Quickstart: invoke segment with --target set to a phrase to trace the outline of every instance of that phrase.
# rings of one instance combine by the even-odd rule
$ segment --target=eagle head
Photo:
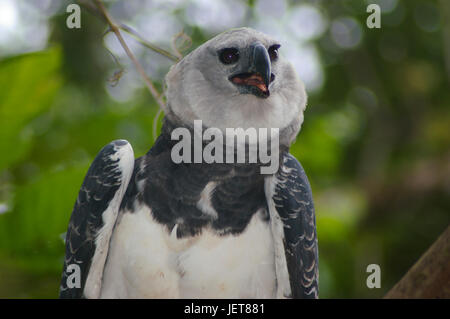
[[[186,124],[191,124],[195,120],[202,120],[203,126],[217,128],[225,132],[225,128],[268,128],[277,128],[283,133],[281,142],[288,145],[294,140],[301,126],[307,97],[304,86],[292,65],[281,54],[281,44],[267,35],[249,28],[239,28],[226,31],[209,40],[186,56],[170,69],[166,77],[166,89],[167,103],[165,112],[168,117],[175,117]]]

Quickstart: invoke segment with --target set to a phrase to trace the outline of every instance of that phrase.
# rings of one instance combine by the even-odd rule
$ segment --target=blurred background
[[[147,40],[170,51],[173,37],[183,30],[192,40],[192,45],[185,54],[216,34],[233,27],[249,26],[276,37],[282,44],[280,52],[292,62],[305,83],[309,96],[303,127],[291,151],[302,163],[309,177],[315,199],[320,257],[320,298],[380,298],[395,284],[450,223],[450,1],[425,0],[337,0],[333,1],[203,0],[180,1],[176,0],[104,1],[115,20],[133,28]],[[52,0],[0,0],[0,298],[57,298],[64,251],[63,238],[77,193],[90,163],[98,151],[111,140],[122,138],[131,142],[137,156],[144,155],[153,143],[153,119],[159,109],[113,34],[105,34],[105,23],[82,7],[80,29],[68,29],[66,7],[74,1]],[[163,78],[173,62],[141,45],[127,33],[125,39],[161,92]],[[381,289],[369,289],[366,285],[366,266],[377,263],[381,268]],[[368,3],[378,3],[381,8],[381,29],[369,29],[366,25]]]

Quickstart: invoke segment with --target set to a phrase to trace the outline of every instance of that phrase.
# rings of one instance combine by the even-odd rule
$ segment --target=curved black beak
[[[250,46],[252,53],[250,56],[251,61],[250,62],[250,67],[249,72],[259,73],[263,77],[263,81],[268,89],[270,83],[271,77],[271,63],[269,55],[266,48],[260,43],[256,43]]]
[[[265,98],[270,97],[269,84],[274,80],[274,76],[271,72],[271,61],[267,50],[261,43],[257,42],[250,46],[244,51],[242,55],[244,58],[234,74],[229,77],[229,80],[236,85],[237,85],[242,94],[253,94],[258,97]]]

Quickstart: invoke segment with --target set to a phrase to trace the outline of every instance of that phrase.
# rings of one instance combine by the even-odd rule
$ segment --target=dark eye
[[[219,56],[220,61],[224,64],[231,64],[237,62],[239,58],[239,51],[235,48],[227,48],[220,51]]]
[[[277,45],[272,45],[268,50],[269,56],[271,61],[273,61],[277,60],[278,56],[278,50],[280,47],[280,45],[276,44]]]

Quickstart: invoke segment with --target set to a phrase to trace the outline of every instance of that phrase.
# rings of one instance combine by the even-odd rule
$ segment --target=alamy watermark
[[[366,278],[366,286],[370,289],[377,288],[381,288],[381,267],[377,264],[369,264],[366,269],[366,272],[371,274]],[[66,284],[69,289],[76,288],[81,288],[81,272],[79,264],[69,264],[66,271],[68,274],[66,281]]]
[[[66,12],[71,14],[66,18],[66,24],[67,28],[72,29],[76,28],[77,29],[81,28],[81,7],[77,4],[69,4],[66,8]],[[381,7],[377,4],[369,4],[366,9],[366,12],[371,14],[366,18],[366,23],[367,27],[371,29],[376,28],[381,28]]]
[[[72,289],[73,288],[81,288],[81,270],[79,265],[77,264],[70,264],[67,266],[66,273],[70,273],[67,278],[66,280],[66,284],[68,288]]]
[[[81,28],[81,10],[79,5],[77,4],[69,4],[66,9],[66,12],[71,14],[67,17],[66,22],[66,24],[67,28],[72,29],[76,28],[77,29]]]
[[[381,288],[381,269],[379,265],[377,264],[369,264],[366,269],[366,272],[371,274],[367,277],[366,282],[366,286],[370,289],[377,288]]]
[[[279,167],[279,128],[270,128],[270,134],[268,128],[248,128],[244,130],[243,128],[226,128],[224,132],[217,128],[208,128],[203,132],[202,120],[194,120],[194,126],[193,131],[183,127],[175,128],[171,134],[171,140],[180,141],[172,147],[171,154],[172,161],[177,164],[182,163],[259,163],[268,166],[261,166],[260,170],[261,174],[272,174],[276,173]]]
[[[381,9],[379,5],[375,4],[369,4],[367,7],[366,12],[371,14],[367,17],[366,24],[369,29],[377,28],[381,28]]]

